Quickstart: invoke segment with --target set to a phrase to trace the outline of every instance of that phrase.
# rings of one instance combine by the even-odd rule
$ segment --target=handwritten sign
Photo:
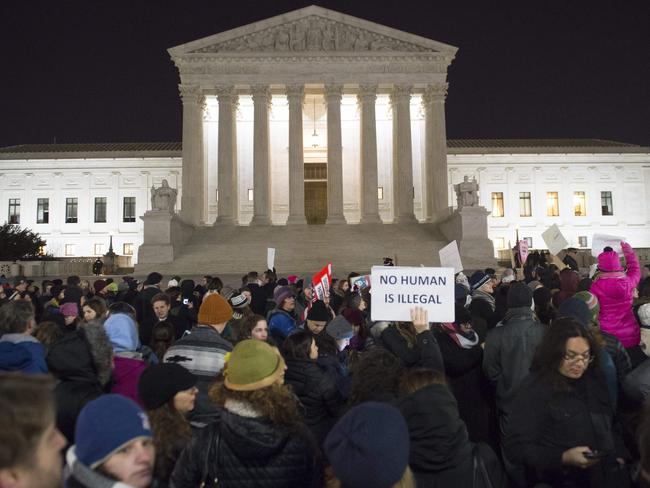
[[[606,246],[610,247],[615,251],[621,256],[623,255],[621,245],[621,241],[625,241],[624,237],[615,236],[597,233],[593,235],[591,252],[592,256],[597,257],[603,250]]]
[[[454,269],[449,267],[440,268],[426,267],[395,267],[375,266],[371,268],[372,294],[372,303],[371,320],[376,321],[411,321],[411,308],[418,307],[425,308],[428,312],[428,321],[433,322],[454,322]]]
[[[267,269],[271,269],[271,271],[274,267],[275,259],[275,248],[267,248]]]
[[[554,224],[542,233],[542,237],[548,248],[550,254],[556,255],[562,250],[568,246],[568,242],[562,234],[560,230],[556,224]]]
[[[457,243],[455,240],[450,243],[439,250],[440,263],[441,267],[449,267],[453,268],[455,273],[460,273],[463,269],[463,267]]]

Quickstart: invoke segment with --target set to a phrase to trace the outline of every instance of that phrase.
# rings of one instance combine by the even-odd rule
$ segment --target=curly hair
[[[274,424],[292,427],[302,423],[303,419],[297,398],[289,388],[283,384],[275,383],[267,387],[251,391],[236,391],[228,389],[225,385],[223,376],[219,375],[209,392],[210,398],[218,405],[223,407],[227,400],[233,400],[247,404],[267,418]]]
[[[243,340],[252,338],[252,331],[257,325],[259,321],[267,320],[261,315],[255,314],[251,314],[243,317],[239,322],[239,325],[236,336],[237,343]]]
[[[192,434],[189,422],[186,419],[174,406],[172,397],[170,401],[158,408],[146,411],[148,416],[154,436],[154,443],[156,455],[156,462],[155,466],[157,477],[164,479],[168,479],[180,452],[187,443],[191,440]]]
[[[366,401],[381,400],[397,397],[399,381],[404,369],[402,362],[393,354],[382,348],[374,348],[363,354],[351,369],[351,389],[348,403],[353,406]]]
[[[538,373],[543,381],[545,381],[557,390],[565,390],[569,385],[559,371],[566,352],[566,343],[570,338],[582,337],[587,341],[594,359],[587,367],[585,374],[595,374],[601,377],[600,361],[601,347],[593,333],[589,328],[581,324],[577,319],[570,317],[563,317],[552,321],[536,351],[531,367],[531,371]]]

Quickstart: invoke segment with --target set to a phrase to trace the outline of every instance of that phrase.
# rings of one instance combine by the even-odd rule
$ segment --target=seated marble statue
[[[177,189],[170,187],[166,179],[163,179],[162,186],[156,189],[153,185],[151,189],[151,205],[153,211],[167,211],[171,213],[175,213],[175,209],[177,194]]]
[[[454,189],[456,193],[457,201],[457,205],[459,209],[463,207],[470,206],[479,206],[478,191],[479,187],[475,177],[470,181],[467,175],[466,175],[461,183],[454,185]]]

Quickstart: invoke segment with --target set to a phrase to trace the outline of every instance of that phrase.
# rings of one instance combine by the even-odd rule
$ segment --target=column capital
[[[219,103],[232,103],[236,101],[237,97],[234,86],[232,85],[217,85],[213,88],[218,98]]]
[[[412,85],[397,84],[393,86],[390,96],[391,103],[400,102],[406,102],[410,101],[411,93],[412,89]]]
[[[191,104],[191,103],[199,105],[204,103],[205,98],[202,90],[199,86],[195,85],[187,85],[179,84],[178,86],[180,95],[182,100],[183,104]]]
[[[251,90],[252,98],[254,103],[263,103],[270,104],[271,100],[271,93],[269,85],[252,85]]]
[[[326,103],[333,102],[340,102],[342,95],[343,89],[343,85],[339,84],[329,84],[325,86],[325,99]]]
[[[286,85],[286,89],[287,99],[291,102],[298,102],[302,103],[304,96],[304,85]]]
[[[372,103],[376,101],[377,93],[377,85],[359,85],[357,97],[359,102],[364,103]]]
[[[425,106],[431,103],[438,102],[444,102],[446,98],[448,89],[448,83],[442,83],[440,84],[436,84],[428,85],[425,90],[422,97],[422,102]]]

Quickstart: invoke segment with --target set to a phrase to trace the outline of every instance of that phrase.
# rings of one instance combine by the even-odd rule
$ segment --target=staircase
[[[384,257],[392,257],[397,265],[421,266],[439,266],[438,250],[447,243],[434,224],[369,224],[365,225],[309,225],[287,226],[223,226],[203,227],[195,229],[190,239],[172,263],[160,265],[136,265],[136,273],[141,274],[156,270],[164,274],[194,275],[215,274],[235,274],[242,275],[251,270],[262,271],[267,268],[267,247],[276,248],[275,267],[281,275],[294,274],[301,275],[318,272],[327,262],[332,262],[335,276],[342,276],[351,271],[368,272],[373,265],[382,265]]]

